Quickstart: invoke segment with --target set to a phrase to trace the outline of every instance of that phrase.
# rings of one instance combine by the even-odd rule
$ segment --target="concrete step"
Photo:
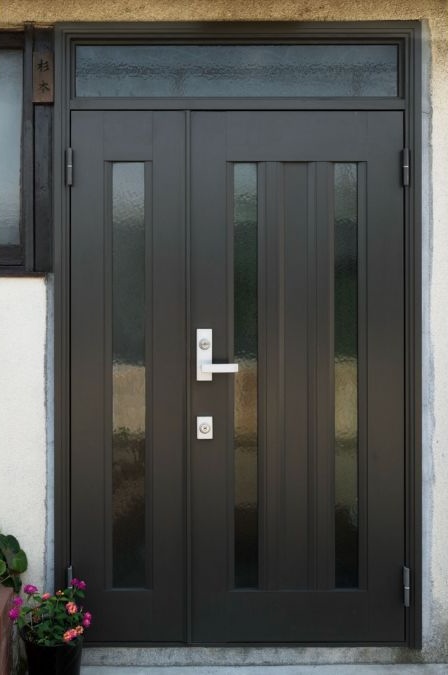
[[[149,666],[145,667],[107,666],[84,666],[81,670],[81,675],[448,675],[448,664],[426,664],[380,665],[339,665],[271,666]]]

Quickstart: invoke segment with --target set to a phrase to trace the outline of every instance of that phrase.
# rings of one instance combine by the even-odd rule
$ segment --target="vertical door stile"
[[[317,234],[316,220],[318,196],[317,185],[317,162],[308,162],[307,167],[307,183],[306,187],[307,203],[305,228],[307,240],[306,244],[306,282],[307,286],[306,337],[306,354],[307,358],[306,383],[307,414],[306,421],[308,431],[307,442],[307,477],[308,493],[307,497],[308,517],[308,534],[307,538],[308,554],[308,588],[314,591],[318,588],[319,531],[318,508],[318,499],[319,491],[318,479],[317,444],[318,440],[317,415],[318,406],[317,391],[317,310],[319,303],[317,284],[318,272],[317,247]]]
[[[269,540],[268,480],[268,459],[267,455],[268,443],[267,431],[268,417],[268,390],[267,386],[268,370],[267,364],[268,346],[267,300],[268,294],[268,254],[269,246],[267,200],[267,165],[264,161],[257,164],[258,170],[258,299],[258,389],[257,395],[258,405],[258,449],[259,457],[258,474],[259,496],[259,589],[268,589],[270,569]]]
[[[225,251],[227,288],[226,288],[227,340],[229,347],[229,359],[233,362],[235,358],[235,281],[234,274],[235,254],[234,250],[235,244],[235,164],[226,161],[225,193],[226,197],[226,242]],[[233,449],[226,454],[226,474],[227,478],[226,501],[226,506],[228,518],[226,549],[227,577],[227,589],[234,589],[236,576],[235,571],[236,562],[235,539],[236,534],[235,517],[236,491],[236,479],[234,441],[229,446]],[[235,403],[236,395],[234,378],[230,377],[227,383],[227,407],[228,413],[227,417],[226,436],[229,440],[234,438],[236,417],[235,412]]]
[[[317,519],[317,584],[319,590],[328,590],[334,588],[334,369],[334,215],[333,200],[333,164],[319,161],[316,168],[316,197],[317,287],[317,399],[316,421]]]
[[[104,542],[105,558],[104,565],[105,587],[113,589],[113,520],[112,516],[113,508],[112,500],[113,430],[113,338],[113,316],[112,299],[113,295],[112,260],[112,251],[113,243],[112,226],[107,225],[113,222],[113,209],[112,162],[107,161],[103,163],[104,179],[104,221],[101,228],[103,239],[103,268],[102,273],[104,286],[103,309],[104,333],[104,359],[103,363],[104,393],[103,399],[104,411],[103,427],[104,443],[103,451],[104,471],[104,512],[109,516],[105,519],[104,536]]]
[[[186,349],[185,354],[186,361],[185,365],[186,377],[186,410],[185,431],[186,435],[185,444],[186,449],[185,466],[185,545],[186,563],[185,578],[186,586],[185,603],[186,638],[188,643],[192,642],[193,623],[192,604],[193,571],[192,565],[192,433],[195,427],[192,409],[192,369],[196,364],[191,362],[191,356],[195,347],[191,337],[195,328],[191,323],[192,306],[191,301],[191,237],[192,233],[191,220],[191,110],[186,110],[184,114],[185,136],[185,182],[184,186],[185,202],[185,326]]]
[[[267,339],[266,344],[267,381],[266,396],[266,445],[265,452],[266,492],[265,496],[267,513],[266,526],[267,550],[267,590],[279,590],[280,555],[280,532],[283,526],[281,522],[282,507],[284,503],[284,422],[284,368],[285,364],[284,343],[284,273],[285,269],[284,250],[284,223],[282,172],[282,164],[269,161],[266,165],[266,281],[265,315]]]
[[[145,320],[144,324],[145,338],[145,361],[147,365],[145,372],[146,407],[145,412],[145,462],[146,466],[144,486],[146,495],[148,495],[146,513],[145,527],[146,549],[145,572],[147,587],[154,588],[153,554],[154,544],[153,532],[154,528],[154,505],[153,500],[154,490],[153,479],[154,440],[151,432],[152,422],[154,418],[154,396],[152,370],[152,365],[155,359],[153,335],[154,319],[153,309],[154,305],[154,250],[153,241],[154,237],[153,220],[154,207],[153,178],[153,162],[145,162],[144,169],[144,197],[145,249],[144,253],[145,265]]]
[[[368,581],[368,515],[367,511],[368,499],[368,399],[367,395],[368,331],[368,319],[367,284],[368,280],[367,255],[367,162],[359,162],[358,167],[358,326],[358,528],[359,546],[358,581],[360,589],[366,590]]]

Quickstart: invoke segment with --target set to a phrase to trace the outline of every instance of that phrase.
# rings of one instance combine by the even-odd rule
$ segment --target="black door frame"
[[[54,261],[55,283],[55,581],[58,586],[65,584],[65,573],[70,564],[70,342],[70,266],[69,227],[70,191],[65,182],[65,150],[70,144],[70,115],[72,110],[155,110],[159,109],[186,110],[403,110],[405,125],[403,146],[410,149],[411,162],[411,184],[403,189],[406,236],[405,251],[405,302],[406,324],[405,338],[406,406],[406,558],[402,563],[410,567],[412,583],[411,606],[406,611],[406,641],[401,644],[421,649],[422,632],[421,567],[422,508],[421,411],[421,208],[421,126],[422,104],[421,23],[416,21],[381,21],[377,22],[305,23],[273,22],[254,23],[237,22],[183,23],[83,23],[61,24],[56,27],[55,61],[56,69],[54,182],[55,210]],[[222,99],[150,99],[102,98],[76,99],[73,92],[74,46],[82,42],[179,44],[324,43],[390,43],[399,45],[400,61],[399,96],[395,98],[356,98]]]

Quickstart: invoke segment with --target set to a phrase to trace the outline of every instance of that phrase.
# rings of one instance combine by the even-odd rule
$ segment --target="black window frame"
[[[53,29],[35,29],[32,23],[26,23],[21,31],[0,31],[0,49],[14,49],[23,53],[21,152],[20,185],[20,220],[19,225],[20,243],[16,245],[0,245],[0,276],[20,276],[41,275],[52,270],[52,153],[53,105],[33,103],[33,51],[53,51]]]

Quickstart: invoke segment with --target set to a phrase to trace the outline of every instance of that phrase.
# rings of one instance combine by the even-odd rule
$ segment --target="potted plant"
[[[20,547],[19,543],[16,538],[11,535],[0,534],[0,584],[6,587],[11,587],[15,593],[19,593],[22,583],[19,575],[26,571],[27,567],[27,558],[25,553]]]
[[[47,593],[40,594],[36,586],[29,584],[24,586],[25,602],[19,597],[14,598],[13,607],[9,613],[10,618],[18,625],[19,632],[24,642],[28,661],[28,671],[30,675],[80,675],[81,655],[84,630],[90,626],[92,616],[82,606],[86,585],[84,581],[73,579],[70,586],[53,594]]]

